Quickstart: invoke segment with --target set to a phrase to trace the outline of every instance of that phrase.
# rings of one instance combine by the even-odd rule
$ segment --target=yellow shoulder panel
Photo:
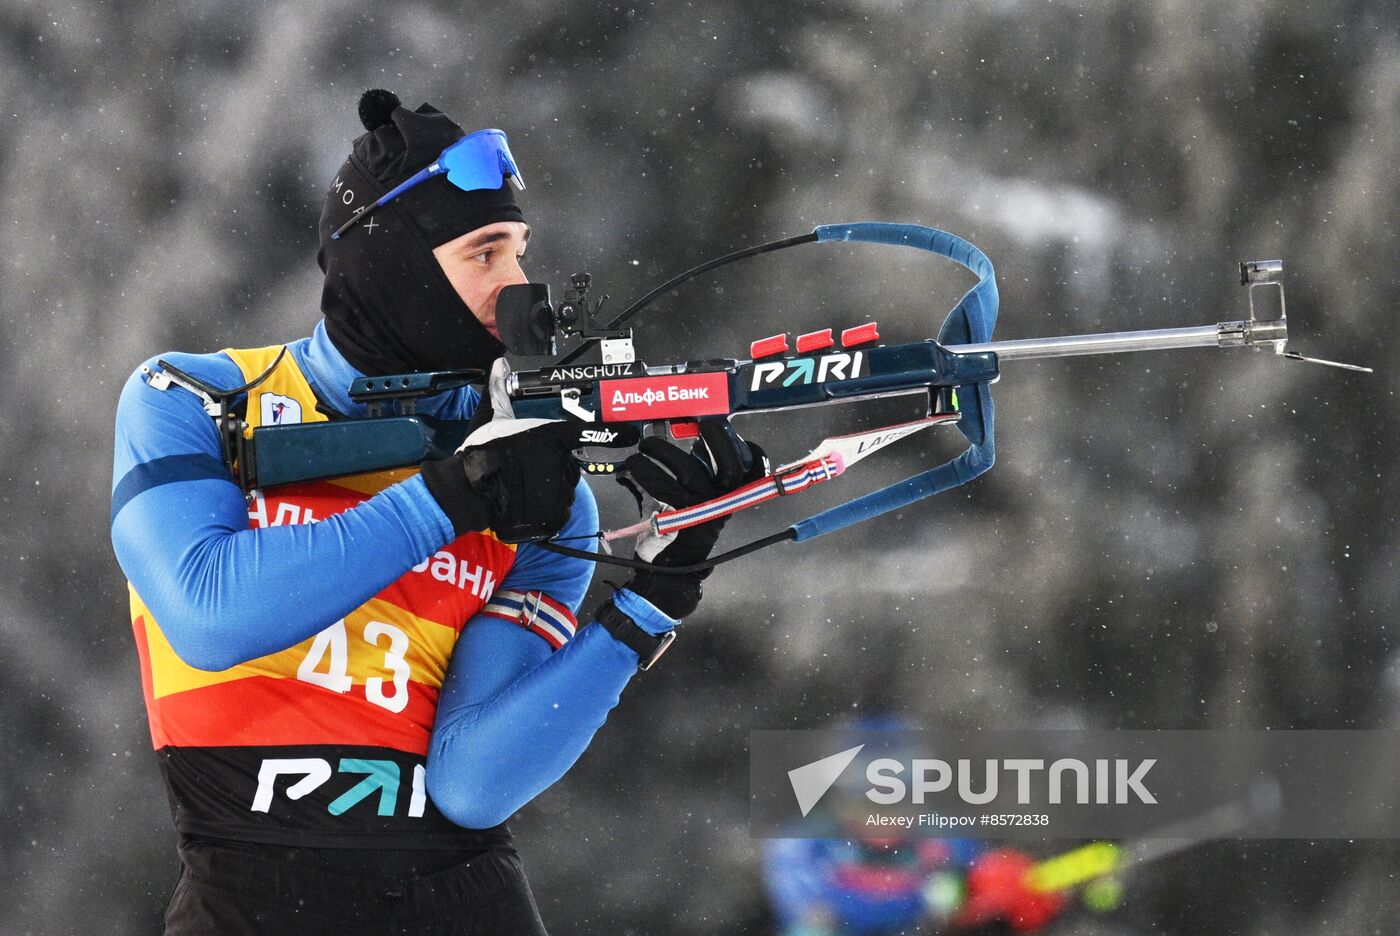
[[[308,381],[301,371],[292,354],[288,352],[270,375],[249,392],[246,420],[249,431],[260,426],[327,421],[327,417],[316,409],[317,400]],[[275,361],[284,346],[271,346],[257,349],[224,349],[225,353],[240,367],[246,382],[251,382],[263,374]]]

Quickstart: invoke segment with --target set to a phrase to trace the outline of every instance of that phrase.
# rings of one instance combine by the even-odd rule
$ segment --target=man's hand
[[[452,457],[423,463],[422,473],[429,490],[452,523],[457,535],[490,528],[502,542],[516,543],[543,540],[562,529],[569,517],[580,473],[571,451],[580,446],[582,426],[574,423],[536,419],[494,419],[472,433]]]
[[[720,463],[746,462],[750,467],[741,474],[735,470],[721,471],[731,477],[717,478],[711,467],[696,454],[688,454],[656,436],[641,440],[638,453],[627,458],[619,480],[633,488],[639,499],[654,500],[661,509],[681,509],[718,497],[763,475],[767,461],[760,447],[743,441],[726,429],[729,438],[721,439],[717,433],[706,433],[706,443],[714,449],[724,444],[733,450]],[[658,567],[681,567],[703,562],[716,544],[727,518],[721,518],[661,537],[645,533],[638,541],[637,556]],[[712,569],[685,574],[673,574],[641,570],[624,586],[670,617],[680,619],[694,612],[702,594],[702,583]],[[644,513],[650,505],[643,501]]]

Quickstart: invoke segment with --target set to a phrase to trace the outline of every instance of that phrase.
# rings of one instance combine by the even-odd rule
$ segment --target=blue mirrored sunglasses
[[[372,203],[356,210],[349,220],[331,235],[333,241],[375,210],[432,177],[445,174],[449,182],[463,191],[498,189],[508,179],[517,190],[525,190],[524,180],[510,151],[505,133],[497,129],[483,129],[463,137],[444,149],[435,161]]]

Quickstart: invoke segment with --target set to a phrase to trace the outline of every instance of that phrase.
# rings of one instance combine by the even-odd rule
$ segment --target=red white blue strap
[[[605,550],[613,540],[625,537],[638,537],[648,532],[664,537],[691,526],[731,514],[741,509],[757,505],[777,497],[798,492],[839,475],[855,463],[897,441],[930,426],[957,422],[961,416],[956,412],[936,414],[920,419],[872,430],[827,438],[800,461],[781,466],[771,475],[719,498],[679,510],[665,511],[627,527],[603,532],[602,539]]]
[[[556,650],[573,638],[577,629],[577,620],[568,607],[542,592],[523,592],[504,588],[495,592],[481,613],[510,621],[543,638]]]
[[[753,482],[721,497],[682,509],[658,513],[653,522],[653,528],[657,534],[662,536],[716,519],[781,496],[797,493],[841,474],[845,463],[839,454],[833,453]]]

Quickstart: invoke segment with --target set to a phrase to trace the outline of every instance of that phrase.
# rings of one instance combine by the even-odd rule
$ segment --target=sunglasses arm
[[[409,178],[372,203],[356,210],[348,220],[332,234],[332,240],[337,240],[343,234],[370,213],[417,185],[436,175],[440,175],[447,171],[439,159]]]

